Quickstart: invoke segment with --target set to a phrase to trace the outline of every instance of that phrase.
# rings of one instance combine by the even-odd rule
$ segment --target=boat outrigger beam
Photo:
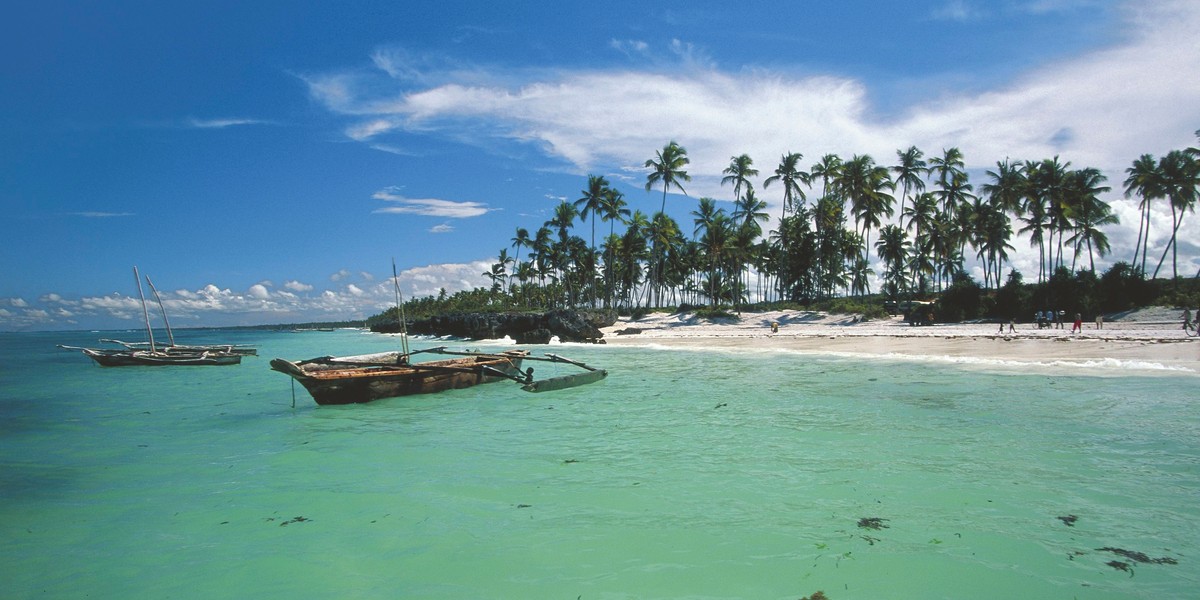
[[[530,368],[520,375],[510,375],[489,367],[482,368],[491,375],[501,376],[512,380],[522,385],[522,390],[534,393],[553,391],[581,386],[597,382],[607,377],[607,371],[590,366],[582,362],[574,360],[555,354],[547,353],[545,357],[525,356],[524,360],[532,360],[556,363],[565,363],[584,368],[584,372],[558,376],[540,380],[533,380],[533,369]],[[430,352],[453,355],[488,355],[488,353],[472,352],[459,352],[447,350],[443,347],[425,349],[423,352]]]

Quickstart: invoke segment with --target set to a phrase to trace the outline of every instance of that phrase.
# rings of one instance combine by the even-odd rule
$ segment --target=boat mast
[[[410,354],[409,349],[406,326],[406,320],[403,310],[403,305],[401,302],[401,295],[398,282],[398,277],[394,257],[392,258],[393,275],[393,279],[396,301],[397,315],[401,337],[402,350],[403,354],[406,358]]]
[[[146,280],[160,308],[169,339],[170,346],[175,346],[172,329],[171,329],[165,308],[157,291],[149,276],[147,274]]]
[[[140,279],[140,275],[136,266],[133,267],[138,290],[142,305],[145,323],[147,331],[150,347],[152,353],[156,352],[155,342],[148,315],[148,311],[144,294]]]

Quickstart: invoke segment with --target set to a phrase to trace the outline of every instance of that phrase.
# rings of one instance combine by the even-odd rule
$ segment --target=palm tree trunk
[[[1177,212],[1172,202],[1172,215],[1173,227],[1171,239],[1166,247],[1153,275],[1152,279],[1156,277],[1164,262],[1167,251],[1175,249],[1176,236],[1181,219],[1177,219]],[[1177,261],[1177,253],[1173,253],[1173,261]],[[1177,267],[1174,267],[1175,275],[1177,278]]]

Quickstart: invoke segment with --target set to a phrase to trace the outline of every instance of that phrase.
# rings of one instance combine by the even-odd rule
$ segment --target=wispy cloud
[[[454,227],[446,223],[436,225],[430,228],[428,232],[436,234],[449,233],[454,231]]]
[[[372,212],[383,214],[410,214],[448,218],[468,218],[481,216],[490,211],[486,204],[475,202],[461,202],[438,199],[411,199],[396,194],[391,188],[374,193],[372,197],[396,205],[377,209]]]
[[[223,118],[203,119],[192,117],[185,120],[185,124],[190,127],[201,129],[220,129],[237,126],[254,125],[268,125],[275,124],[271,121],[246,118]]]
[[[110,218],[135,216],[135,213],[127,212],[114,212],[92,211],[82,211],[76,212],[67,213],[68,216],[82,217],[87,218]]]
[[[966,0],[949,0],[933,11],[932,17],[937,20],[942,20],[964,22],[976,20],[984,16],[984,11]]]

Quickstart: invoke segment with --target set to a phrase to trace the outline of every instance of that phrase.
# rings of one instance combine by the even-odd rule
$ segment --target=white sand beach
[[[606,344],[641,345],[655,344],[669,347],[747,349],[780,349],[801,352],[891,356],[899,358],[936,357],[1000,361],[1014,365],[1055,363],[1080,365],[1118,365],[1200,375],[1200,339],[1186,336],[1181,327],[1182,309],[1152,308],[1106,317],[1101,328],[1095,321],[1084,321],[1082,331],[1073,333],[1070,319],[1060,328],[1039,329],[1034,323],[1016,323],[1012,333],[1006,324],[1001,332],[998,323],[970,323],[909,326],[900,316],[880,321],[860,321],[856,316],[800,311],[742,312],[739,319],[708,320],[696,318],[692,313],[673,314],[655,313],[634,321],[625,317],[603,331]],[[772,323],[778,323],[778,330],[772,333]]]

